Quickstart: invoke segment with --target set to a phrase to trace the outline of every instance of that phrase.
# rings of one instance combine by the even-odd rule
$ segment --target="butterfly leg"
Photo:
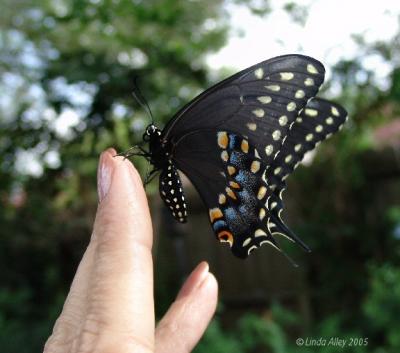
[[[119,156],[123,156],[124,158],[124,159],[128,158],[132,156],[142,156],[146,158],[150,158],[150,153],[142,148],[140,145],[136,145],[123,152],[121,152],[115,155],[114,157]],[[141,152],[134,152],[135,150],[139,150]]]
[[[157,172],[158,172],[158,169],[154,169],[150,172],[147,172],[145,179],[143,185],[144,183],[144,187],[145,186],[151,182],[154,178],[155,177]]]

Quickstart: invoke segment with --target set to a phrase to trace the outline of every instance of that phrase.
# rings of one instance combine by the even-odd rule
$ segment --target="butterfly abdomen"
[[[176,169],[171,160],[168,160],[166,167],[162,171],[160,177],[160,183],[159,185],[160,195],[165,204],[170,211],[172,215],[178,222],[183,223],[187,222],[187,215],[186,204],[181,181],[178,173]]]

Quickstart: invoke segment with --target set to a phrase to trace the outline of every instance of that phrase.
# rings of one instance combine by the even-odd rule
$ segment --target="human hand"
[[[101,154],[98,175],[98,191],[100,201],[90,242],[80,263],[62,311],[45,346],[44,353],[71,353],[84,352],[125,353],[185,353],[191,351],[202,335],[213,315],[216,307],[218,286],[214,276],[208,272],[208,265],[204,262],[200,263],[187,279],[174,302],[155,328],[153,289],[152,234],[151,219],[145,194],[139,174],[130,162],[120,157],[114,158],[115,150],[109,149]]]

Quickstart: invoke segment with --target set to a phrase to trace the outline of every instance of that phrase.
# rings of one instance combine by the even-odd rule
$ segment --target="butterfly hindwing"
[[[212,226],[217,238],[222,242],[228,242],[233,253],[238,257],[245,258],[255,249],[266,243],[270,244],[279,249],[278,244],[268,231],[268,211],[265,206],[268,195],[268,189],[264,175],[266,167],[255,147],[251,145],[247,139],[230,132],[225,131],[207,132],[203,131],[192,134],[190,138],[182,139],[181,143],[193,153],[191,157],[176,155],[177,165],[192,181],[209,210],[209,215]],[[203,143],[199,141],[210,141],[210,143]]]

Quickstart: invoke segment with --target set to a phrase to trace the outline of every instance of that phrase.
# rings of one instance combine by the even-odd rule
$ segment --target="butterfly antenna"
[[[147,112],[151,119],[151,123],[154,124],[154,118],[151,110],[149,105],[147,101],[144,97],[139,87],[138,81],[138,77],[137,75],[134,79],[134,89],[132,92],[132,94],[135,99],[142,108]]]

